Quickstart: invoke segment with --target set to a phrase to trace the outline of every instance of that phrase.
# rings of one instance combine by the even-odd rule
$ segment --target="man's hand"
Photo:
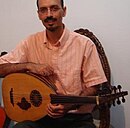
[[[53,118],[57,118],[62,117],[70,110],[73,108],[73,104],[50,104],[52,103],[48,104],[47,111],[49,116]]]
[[[53,68],[50,66],[46,64],[40,64],[32,63],[28,63],[27,67],[28,71],[34,73],[44,76],[48,76],[52,74],[53,74]]]

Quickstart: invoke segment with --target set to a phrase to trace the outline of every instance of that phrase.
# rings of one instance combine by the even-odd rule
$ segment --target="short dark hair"
[[[61,5],[63,9],[64,6],[64,0],[61,0]],[[38,0],[37,1],[37,7],[39,10]]]

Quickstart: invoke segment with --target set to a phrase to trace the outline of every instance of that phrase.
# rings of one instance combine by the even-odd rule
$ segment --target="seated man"
[[[64,4],[63,0],[37,0],[38,14],[39,18],[42,22],[46,29],[44,31],[34,34],[30,36],[19,44],[15,49],[6,55],[2,56],[0,59],[0,76],[3,77],[11,73],[20,72],[30,72],[44,76],[49,76],[54,82],[57,88],[57,93],[67,95],[85,96],[96,95],[99,83],[100,84],[107,81],[97,52],[96,47],[92,41],[88,38],[79,34],[72,32],[63,24],[62,20],[66,15],[66,8]],[[49,103],[47,107],[47,115],[41,119],[34,121],[24,121],[16,124],[13,128],[75,128],[95,128],[95,125],[93,123],[93,119],[91,113],[93,111],[94,105],[90,104],[86,104],[81,106],[72,104],[53,104]]]

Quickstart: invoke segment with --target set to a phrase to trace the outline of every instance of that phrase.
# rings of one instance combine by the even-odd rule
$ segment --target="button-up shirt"
[[[61,37],[57,42],[55,45],[51,45],[51,43],[47,40],[46,31],[39,32],[32,35],[18,44],[16,48],[6,55],[2,56],[0,59],[0,64],[3,63],[17,63],[32,62],[42,64],[47,64],[51,66],[54,70],[54,73],[56,77],[54,77],[56,86],[66,94],[71,95],[76,95],[78,96],[82,94],[87,88],[106,82],[106,78],[97,52],[95,44],[88,38],[82,35],[72,32],[65,27],[64,31]],[[84,111],[82,107],[77,111],[81,113],[84,112],[88,112],[92,111],[92,105],[87,105],[87,109],[86,106]]]

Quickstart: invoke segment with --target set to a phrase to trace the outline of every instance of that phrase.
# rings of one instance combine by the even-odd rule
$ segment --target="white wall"
[[[128,50],[130,46],[130,35],[129,37],[130,31],[130,0],[66,0],[66,4],[68,9],[67,11],[67,15],[64,21],[67,26],[72,30],[82,27],[87,28],[95,33],[103,45],[109,60],[112,72],[112,84],[115,85],[121,84],[124,90],[130,90],[130,67],[129,69],[130,63],[130,50]],[[35,0],[1,0],[0,9],[0,53],[4,50],[9,51],[14,48],[17,43],[30,34],[43,29],[43,28],[37,17],[36,9]],[[130,124],[130,113],[128,109],[130,104],[130,99],[129,94],[126,98],[126,103],[111,109],[111,124],[116,128],[129,128]]]

